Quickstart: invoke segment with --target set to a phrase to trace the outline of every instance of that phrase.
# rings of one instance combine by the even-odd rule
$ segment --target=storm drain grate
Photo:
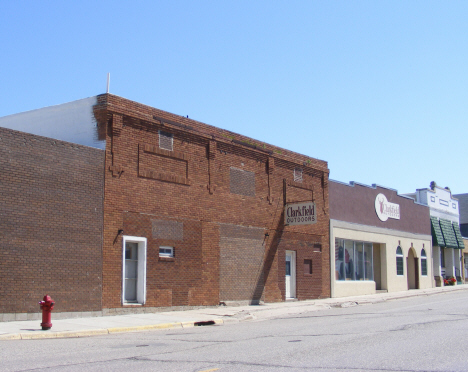
[[[204,326],[215,325],[215,321],[209,320],[211,321],[204,321],[196,322],[195,321],[194,326]]]

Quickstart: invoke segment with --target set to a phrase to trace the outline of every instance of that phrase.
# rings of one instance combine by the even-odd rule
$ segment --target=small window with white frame
[[[294,171],[294,181],[297,182],[302,182],[303,180],[303,172],[302,168],[295,168]]]
[[[171,151],[173,151],[173,137],[172,133],[170,133],[163,131],[160,130],[159,133],[159,148]]]
[[[159,257],[174,257],[174,247],[166,246],[160,246],[159,249]]]

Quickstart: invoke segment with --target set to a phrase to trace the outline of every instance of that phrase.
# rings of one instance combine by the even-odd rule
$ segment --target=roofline
[[[266,156],[270,156],[282,161],[286,161],[324,173],[329,174],[328,162],[314,157],[302,154],[261,141],[254,139],[250,137],[192,119],[165,111],[160,109],[108,93],[97,95],[99,101],[94,110],[101,110],[104,112],[127,116],[147,122],[150,124],[168,124],[178,130],[187,131],[206,138],[239,146],[250,148],[254,151],[263,152]],[[135,107],[128,107],[127,103],[133,103]]]
[[[456,201],[460,200],[454,196],[456,195],[451,193],[453,192],[449,189],[442,187],[436,185],[435,188],[439,188],[437,189],[448,191],[450,193],[451,199],[458,200]],[[421,189],[416,189],[416,191],[428,191],[434,193],[436,192],[429,188],[419,188]],[[462,194],[456,194],[459,195],[464,195]]]
[[[377,187],[392,191],[394,191],[398,197],[400,197],[411,200],[415,204],[427,207],[429,207],[425,204],[421,204],[423,203],[418,202],[414,199],[413,198],[403,194],[399,194],[397,190],[392,188],[383,186],[376,184],[372,184],[371,186],[361,183],[353,181],[351,181],[348,183],[331,179],[329,179],[329,182],[332,182],[344,185],[345,186],[353,187],[357,185],[368,188],[377,190]]]

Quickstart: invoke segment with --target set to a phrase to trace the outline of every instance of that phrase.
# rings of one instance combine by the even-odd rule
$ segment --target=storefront
[[[330,217],[331,297],[372,294],[381,291],[395,292],[412,289],[429,288],[433,286],[431,258],[432,254],[431,233],[429,221],[429,208],[419,204],[407,197],[399,195],[395,190],[374,185],[369,186],[353,182],[347,184],[331,180],[329,184]]]
[[[464,249],[464,244],[459,225],[459,217],[460,213],[458,199],[453,197],[449,188],[442,188],[437,186],[435,182],[431,182],[430,188],[422,189],[417,189],[415,193],[408,195],[416,201],[429,207],[433,249],[433,266],[435,285],[440,286],[447,284],[450,279],[455,278],[458,283],[461,284],[464,270],[462,250]]]

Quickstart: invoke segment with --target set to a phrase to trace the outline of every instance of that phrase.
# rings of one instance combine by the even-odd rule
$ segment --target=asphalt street
[[[140,332],[112,334],[94,337],[34,340],[16,340],[0,341],[1,371],[76,371],[80,370],[95,371],[153,370],[158,371],[387,371],[468,371],[468,357],[463,348],[463,340],[468,331],[468,290],[400,299],[358,306],[350,302],[346,307],[336,307],[310,312],[278,314],[271,318],[252,319],[230,324]]]

